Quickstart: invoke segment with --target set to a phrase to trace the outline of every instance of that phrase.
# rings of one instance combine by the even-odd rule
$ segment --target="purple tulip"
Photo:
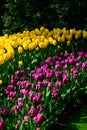
[[[18,111],[17,110],[17,105],[16,105],[11,108],[12,112]]]
[[[8,116],[10,112],[6,107],[2,107],[2,115],[4,116]]]
[[[26,82],[25,88],[27,89],[31,88],[32,84],[30,82]]]
[[[48,84],[48,82],[45,78],[43,81],[44,84]]]
[[[52,78],[53,77],[53,73],[49,72],[51,73],[47,72],[46,74],[46,78]]]
[[[62,72],[60,71],[56,71],[55,73],[55,77],[59,77],[62,76]]]
[[[13,90],[14,86],[15,85],[8,85],[7,88],[7,90]]]
[[[0,130],[3,130],[4,124],[4,123],[3,119],[0,119]]]
[[[17,86],[21,86],[21,81],[19,81],[15,84],[17,84]]]
[[[44,85],[44,83],[39,81],[36,85],[36,89],[40,90],[39,89]]]
[[[52,82],[48,82],[47,85],[49,88],[52,88],[53,84]]]
[[[64,86],[63,85],[63,82],[62,81],[58,81],[54,84],[60,87]]]
[[[84,58],[80,55],[75,59],[78,61],[82,60]]]
[[[39,92],[38,91],[37,96],[41,99],[43,95],[41,95],[43,94]]]
[[[29,92],[29,97],[32,102],[33,100],[34,95],[35,97],[35,92],[31,90]]]
[[[14,85],[16,84],[16,81],[12,79],[11,80],[11,84]]]
[[[77,69],[74,67],[72,68],[71,68],[70,72],[72,73]]]
[[[15,73],[16,75],[20,75],[20,70],[17,70]]]
[[[37,68],[36,71],[38,73],[43,73],[43,68]]]
[[[78,74],[73,74],[73,78],[76,79],[78,76]]]
[[[53,57],[52,59],[52,57],[48,57],[45,61],[46,62],[52,62]]]
[[[74,60],[72,59],[68,59],[69,64],[73,64],[74,62]]]
[[[18,97],[18,102],[23,102],[23,98],[21,96],[19,99]]]
[[[4,92],[4,93],[7,97],[10,93],[10,90],[5,89]]]
[[[58,61],[58,56],[54,56],[53,58],[54,62],[57,61]]]
[[[60,67],[66,64],[65,61],[66,60],[62,60],[60,63]]]
[[[40,103],[38,106],[37,104],[37,110],[38,112],[42,112],[43,111],[43,107]]]
[[[37,127],[36,130],[41,130],[41,128],[39,127]]]
[[[26,72],[26,70],[20,70],[21,75],[22,74],[25,74]]]
[[[34,121],[37,123],[42,123],[45,119],[45,117],[41,114],[36,114],[38,115],[34,117]]]
[[[30,111],[30,116],[33,117],[37,116],[37,110],[33,109],[35,108],[30,108],[29,113]]]
[[[87,62],[83,62],[82,65],[82,71],[83,71],[87,70]]]
[[[15,130],[18,130],[18,125],[22,122],[19,120],[17,120],[17,123],[15,127]]]
[[[18,102],[18,105],[16,105],[20,108],[23,107],[23,103],[22,102]]]
[[[25,96],[28,94],[28,90],[24,89],[21,89],[20,92],[22,94]]]
[[[64,56],[66,59],[69,55],[70,54],[66,52],[64,55]]]
[[[67,71],[68,68],[66,64],[63,68],[64,71]]]
[[[83,56],[82,57],[85,55],[84,50],[82,50],[78,52],[79,56]]]
[[[87,58],[87,52],[85,52],[85,58]]]
[[[69,80],[70,79],[68,75],[66,74],[64,74],[63,77],[63,83],[67,83]]]
[[[80,65],[80,63],[78,61],[76,64],[76,67],[79,67]]]
[[[28,122],[28,121],[30,117],[26,115],[25,117],[24,115],[24,122]]]
[[[54,88],[52,90],[52,97],[55,99],[57,99],[58,96],[60,91],[58,90],[60,89]]]
[[[40,80],[40,77],[38,73],[36,73],[32,75],[35,80]]]
[[[10,93],[10,97],[14,98],[17,97],[17,92],[15,91],[11,91]]]
[[[60,69],[61,65],[60,67],[60,64],[55,64],[55,68],[56,70]]]
[[[41,100],[42,99],[38,96],[34,96],[32,100],[35,104],[39,104]]]
[[[27,80],[27,79],[24,75],[23,78],[22,76],[20,80],[23,81]]]

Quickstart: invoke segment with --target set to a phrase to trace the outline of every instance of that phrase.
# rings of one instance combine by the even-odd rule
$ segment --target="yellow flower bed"
[[[59,43],[64,43],[66,40],[66,45],[69,46],[71,45],[71,42],[74,36],[74,39],[78,40],[80,38],[87,39],[87,31],[81,30],[72,29],[68,30],[65,28],[61,29],[57,28],[55,28],[51,31],[50,31],[44,27],[42,26],[40,29],[36,28],[35,30],[29,31],[23,31],[23,33],[19,33],[21,32],[14,34],[10,35],[6,34],[5,35],[0,37],[0,64],[4,64],[4,62],[12,58],[14,58],[14,53],[15,53],[14,49],[16,48],[18,49],[18,53],[21,54],[22,54],[24,50],[31,50],[35,49],[38,50],[40,48],[45,48],[50,44],[54,45],[52,46],[57,46],[58,50],[59,49],[61,48],[61,44]]]

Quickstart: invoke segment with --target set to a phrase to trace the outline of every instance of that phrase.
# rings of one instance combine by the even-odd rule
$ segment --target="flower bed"
[[[2,99],[0,102],[1,106],[0,107],[0,128],[1,130],[5,129],[10,130],[16,129],[21,130],[28,130],[26,129],[35,130],[44,130],[49,129],[52,123],[58,119],[58,115],[62,112],[67,104],[71,98],[77,98],[79,93],[87,93],[87,83],[85,82],[87,79],[87,55],[86,44],[87,32],[85,31],[72,29],[68,30],[65,28],[62,29],[56,28],[51,31],[42,27],[40,29],[36,29],[30,32],[25,30],[23,33],[19,33],[8,36],[7,34],[1,37],[0,40],[0,88],[1,86],[0,93],[0,98]],[[84,47],[81,49],[79,48]]]

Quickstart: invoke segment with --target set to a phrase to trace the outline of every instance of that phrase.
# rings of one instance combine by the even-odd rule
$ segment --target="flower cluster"
[[[40,130],[46,128],[48,128],[48,122],[50,127],[52,122],[56,120],[56,113],[61,113],[64,108],[64,98],[69,97],[73,95],[74,97],[74,91],[75,93],[79,90],[80,92],[80,89],[85,88],[84,84],[82,84],[82,80],[80,82],[80,76],[81,76],[87,73],[87,53],[84,48],[80,51],[76,51],[76,56],[72,51],[71,53],[67,52],[62,52],[55,56],[51,57],[49,57],[39,65],[33,70],[29,71],[26,69],[21,70],[17,70],[14,75],[11,76],[10,84],[5,88],[3,93],[4,103],[1,102],[1,109],[0,117],[2,117],[2,119],[0,119],[0,129],[3,130],[4,126],[7,127],[9,120],[10,117],[12,117],[12,123],[9,127],[8,130],[13,129],[17,129],[24,128],[32,130]],[[63,106],[62,110],[61,108],[62,104]],[[85,77],[83,79],[84,80],[87,78]],[[81,82],[81,87],[80,85]]]
[[[48,45],[51,44],[54,46],[58,46],[59,50],[61,47],[61,43],[65,43],[64,42],[69,46],[71,45],[71,41],[73,40],[73,36],[76,40],[78,39],[82,37],[82,38],[87,39],[87,31],[81,30],[72,29],[68,30],[65,28],[61,29],[57,28],[55,28],[51,31],[48,31],[50,30],[42,26],[40,29],[36,28],[35,30],[29,31],[24,31],[21,33],[20,31],[19,33],[10,35],[6,34],[4,36],[0,37],[0,65],[3,64],[4,64],[4,62],[12,58],[14,58],[15,54],[15,50],[17,47],[18,53],[22,55],[23,51],[26,50],[31,50],[35,49],[38,50],[38,48],[47,48]]]

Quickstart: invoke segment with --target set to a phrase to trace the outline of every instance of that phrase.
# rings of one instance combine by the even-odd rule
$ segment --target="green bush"
[[[37,27],[38,28],[42,26],[42,25],[50,29],[57,27],[61,28],[65,26],[65,27],[70,28],[83,29],[87,29],[87,15],[86,0],[80,1],[82,0],[69,1],[71,0],[62,1],[64,0],[47,0],[49,1],[43,0],[45,1],[41,0],[37,1],[33,0],[13,0],[5,0],[5,2],[3,5],[4,7],[2,21],[3,19],[3,34],[7,33],[11,34],[17,32],[25,30],[32,30]]]

